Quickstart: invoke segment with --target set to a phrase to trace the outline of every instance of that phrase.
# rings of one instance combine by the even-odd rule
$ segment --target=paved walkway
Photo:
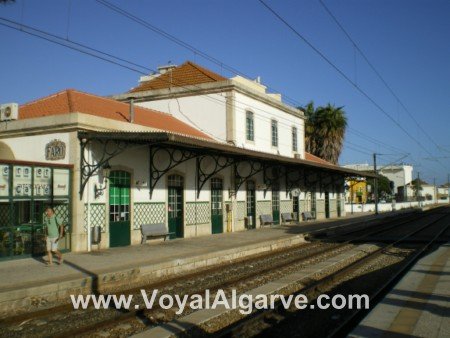
[[[149,240],[147,244],[116,248],[105,249],[88,253],[68,253],[64,255],[65,262],[61,267],[55,262],[53,267],[45,267],[45,261],[40,257],[6,261],[0,261],[0,290],[15,289],[42,284],[60,279],[76,278],[82,276],[99,275],[111,271],[118,271],[146,265],[157,264],[178,259],[198,256],[213,252],[239,248],[269,241],[275,241],[304,233],[331,227],[345,225],[350,223],[367,221],[377,218],[383,218],[393,213],[387,213],[376,216],[372,214],[354,214],[338,220],[334,219],[304,222],[299,225],[293,225],[269,228],[262,228],[253,230],[182,239],[177,239],[164,242],[153,242]]]
[[[445,244],[435,251],[418,261],[415,265],[393,289],[368,315],[350,335],[352,337],[450,337],[450,244]]]
[[[14,310],[32,308],[37,301],[42,304],[59,300],[67,300],[70,294],[106,292],[136,287],[167,276],[224,263],[245,257],[299,244],[305,241],[302,233],[354,223],[362,223],[378,218],[384,218],[398,213],[355,215],[335,220],[303,222],[299,225],[292,225],[221,234],[160,242],[151,242],[141,245],[107,249],[85,253],[69,253],[64,255],[64,264],[47,267],[42,257],[0,262],[0,318],[9,314]]]

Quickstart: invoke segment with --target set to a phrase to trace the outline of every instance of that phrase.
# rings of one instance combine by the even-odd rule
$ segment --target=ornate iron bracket
[[[152,195],[157,183],[163,176],[165,174],[180,164],[186,161],[199,156],[199,154],[193,151],[186,149],[180,149],[169,147],[164,147],[156,145],[149,145],[149,174],[150,196],[150,200],[152,197]],[[154,160],[158,156],[160,157],[158,161]]]
[[[93,175],[97,173],[100,168],[104,166],[107,162],[128,148],[129,143],[122,141],[113,140],[97,139],[89,139],[81,138],[80,141],[81,154],[80,155],[80,192],[79,190],[80,199],[82,199],[84,190],[88,181]],[[95,163],[91,163],[87,157],[90,154],[86,150],[89,145],[92,145],[94,140],[103,148],[99,155],[100,157]],[[92,148],[90,150],[92,153]]]
[[[197,158],[196,162],[197,174],[197,198],[199,198],[200,193],[203,187],[208,180],[221,171],[226,168],[234,164],[236,159],[219,155],[218,155],[202,155]],[[209,168],[208,164],[208,160],[213,161],[213,165]]]
[[[268,190],[280,182],[280,178],[286,175],[286,168],[283,166],[275,164],[264,164],[263,167],[263,181],[265,185],[264,193],[264,197],[265,197]]]
[[[234,163],[235,181],[235,193],[236,195],[243,183],[249,180],[251,177],[264,170],[264,164],[258,161],[241,160],[243,161],[237,161]],[[245,171],[245,167],[246,163],[248,165],[246,173]],[[241,166],[241,170],[239,170],[239,166]]]
[[[286,169],[286,173],[285,177],[286,181],[286,195],[287,197],[294,187],[300,187],[305,180],[304,178],[304,174],[305,170],[303,169],[295,168],[291,167],[287,167]]]

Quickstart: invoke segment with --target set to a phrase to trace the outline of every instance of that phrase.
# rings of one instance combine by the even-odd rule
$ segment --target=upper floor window
[[[292,148],[294,152],[297,152],[298,150],[297,132],[297,128],[296,127],[292,127]]]
[[[272,138],[271,136],[272,142],[272,146],[277,147],[278,147],[278,124],[276,120],[272,120],[271,123],[271,132]]]
[[[250,141],[254,141],[254,117],[252,112],[248,111],[246,113],[246,139]]]

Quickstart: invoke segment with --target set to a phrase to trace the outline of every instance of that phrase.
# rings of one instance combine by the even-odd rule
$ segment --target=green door
[[[274,224],[280,224],[280,195],[279,186],[275,184],[272,188],[272,213]]]
[[[223,232],[223,184],[221,179],[217,178],[211,178],[211,216],[212,234],[221,233]]]
[[[131,232],[129,211],[130,209],[130,174],[124,171],[112,171],[110,175],[109,184],[109,215],[110,243],[110,247],[117,247],[130,245],[130,232]]]
[[[172,234],[170,235],[170,239],[183,237],[183,178],[179,175],[170,175],[168,179],[168,229]]]
[[[247,211],[247,217],[251,217],[252,219],[252,223],[247,226],[248,230],[256,227],[256,218],[255,220],[256,214],[256,198],[255,185],[254,181],[247,181]]]
[[[330,218],[330,205],[329,192],[325,192],[325,216],[326,218]]]

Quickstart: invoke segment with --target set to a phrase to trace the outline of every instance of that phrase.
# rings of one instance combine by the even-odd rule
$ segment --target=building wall
[[[193,96],[182,97],[170,99],[165,99],[136,103],[140,106],[153,109],[171,114],[178,119],[194,127],[203,131],[219,140],[226,141],[226,93],[213,94]]]
[[[235,111],[236,139],[236,145],[254,150],[276,154],[289,157],[293,157],[294,153],[292,149],[292,128],[294,125],[297,129],[297,139],[298,149],[297,153],[304,159],[304,120],[282,111],[262,102],[255,100],[237,92],[235,97],[236,107]],[[254,141],[246,141],[246,110],[253,112],[254,116]],[[278,147],[272,147],[271,140],[271,122],[272,118],[278,122]]]
[[[53,133],[38,135],[7,138],[0,138],[0,142],[6,144],[11,150],[14,156],[14,160],[41,162],[45,162],[53,164],[69,164],[70,148],[69,133]],[[59,140],[65,143],[66,147],[66,155],[64,159],[56,160],[46,160],[46,145],[53,140]],[[32,145],[32,151],[30,151],[30,145]]]

